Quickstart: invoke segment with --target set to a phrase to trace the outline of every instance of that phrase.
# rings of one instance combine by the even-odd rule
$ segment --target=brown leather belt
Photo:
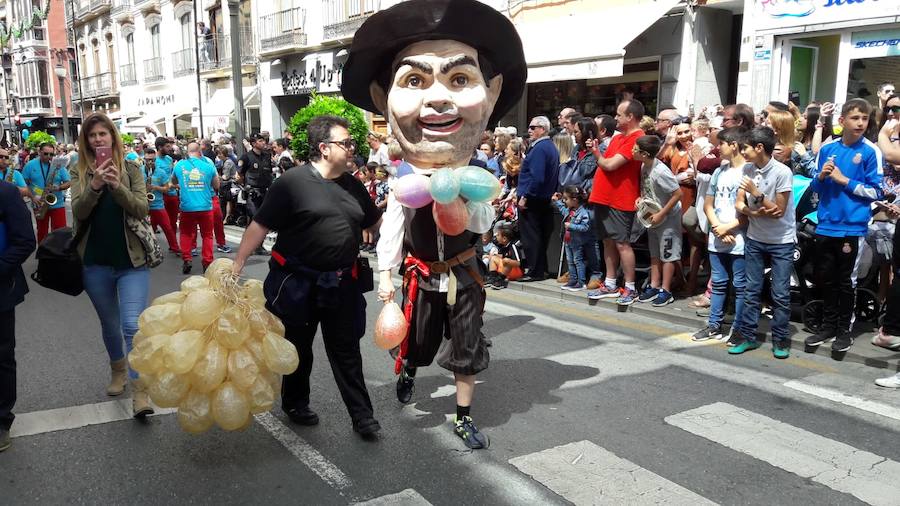
[[[483,279],[476,269],[465,263],[476,255],[474,249],[469,249],[445,261],[424,262],[430,270],[431,274],[445,274],[449,273],[451,268],[457,266],[463,266],[476,283],[483,288],[484,284]]]

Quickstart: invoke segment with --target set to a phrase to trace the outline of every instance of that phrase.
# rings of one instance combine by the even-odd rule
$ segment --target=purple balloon
[[[416,209],[424,207],[431,203],[433,199],[430,193],[430,180],[427,176],[419,174],[408,174],[398,179],[394,189],[395,197],[403,206]]]

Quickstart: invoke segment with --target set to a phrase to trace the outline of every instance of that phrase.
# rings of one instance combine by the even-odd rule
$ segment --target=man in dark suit
[[[35,249],[36,243],[29,210],[27,209],[17,188],[13,185],[0,181],[0,453],[10,447],[10,430],[14,417],[12,411],[16,398],[16,364],[14,355],[15,343],[15,307],[23,301],[28,288],[22,265]]]

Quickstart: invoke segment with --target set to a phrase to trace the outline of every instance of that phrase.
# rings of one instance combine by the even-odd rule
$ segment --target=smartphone
[[[100,146],[100,147],[95,148],[95,161],[97,168],[106,161],[112,158],[112,151],[111,147]]]
[[[874,205],[879,208],[884,209],[889,209],[889,207],[888,202],[882,201],[873,201]]]

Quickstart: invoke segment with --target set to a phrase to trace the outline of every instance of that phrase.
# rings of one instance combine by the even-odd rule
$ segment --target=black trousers
[[[547,249],[552,232],[556,214],[551,205],[550,199],[531,197],[527,197],[526,204],[527,208],[519,211],[519,225],[523,246],[525,250],[525,270],[528,275],[543,277],[548,271]]]
[[[823,328],[831,331],[850,332],[855,301],[856,270],[860,241],[860,237],[827,237],[816,234],[816,264],[815,268],[818,275],[818,284],[824,299],[823,320]]]
[[[15,417],[12,412],[16,399],[16,363],[14,354],[15,346],[15,309],[6,311],[0,311],[0,428],[9,430]]]
[[[887,306],[883,322],[882,329],[884,333],[894,336],[900,335],[900,236],[896,224],[893,239],[893,248],[892,263],[894,274],[894,278],[889,290],[886,303]]]
[[[362,302],[357,283],[345,283],[341,284],[339,304],[333,308],[309,308],[309,320],[302,326],[286,325],[286,338],[296,346],[300,360],[298,368],[294,373],[284,376],[282,386],[282,403],[283,409],[308,406],[310,395],[310,378],[313,362],[313,353],[312,344],[318,328],[321,324],[324,346],[330,363],[334,378],[351,419],[355,421],[373,416],[373,409],[364,380],[359,341],[364,331],[360,333],[358,307]],[[311,303],[315,304],[314,296]]]

